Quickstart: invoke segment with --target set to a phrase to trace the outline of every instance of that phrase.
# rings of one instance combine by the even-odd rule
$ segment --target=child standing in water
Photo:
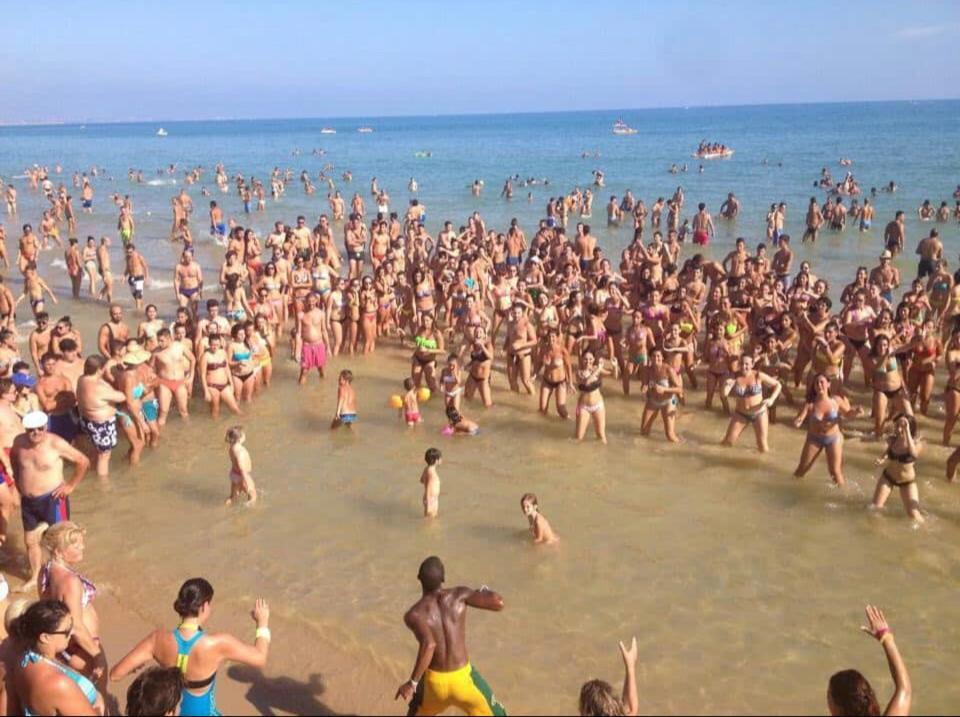
[[[331,424],[331,429],[335,429],[343,425],[350,427],[357,421],[356,405],[356,397],[354,389],[352,385],[353,377],[352,371],[348,370],[344,370],[339,373],[336,414]]]
[[[535,544],[552,544],[558,542],[559,538],[553,531],[548,521],[539,511],[538,500],[535,494],[527,493],[521,497],[521,508],[523,513],[528,519],[531,532],[533,535]]]
[[[431,448],[426,451],[425,456],[426,467],[421,474],[420,481],[424,488],[423,500],[424,512],[424,517],[434,518],[438,515],[440,487],[440,479],[437,468],[442,463],[442,455],[440,449]]]
[[[407,426],[412,427],[421,422],[422,418],[420,413],[416,386],[412,378],[407,377],[404,381],[403,385],[405,390],[405,394],[403,398],[403,404],[400,410],[402,415],[406,422]]]
[[[237,425],[228,429],[224,437],[229,446],[229,454],[231,461],[231,467],[229,475],[231,487],[230,497],[226,500],[226,505],[233,505],[243,493],[248,496],[247,505],[253,505],[257,499],[257,492],[252,476],[252,462],[248,451],[245,446],[245,433],[242,426]]]

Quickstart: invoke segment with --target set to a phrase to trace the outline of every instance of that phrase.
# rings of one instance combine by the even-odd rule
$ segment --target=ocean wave
[[[168,289],[173,288],[174,284],[172,280],[155,279],[151,278],[149,282],[149,288],[154,289]]]
[[[172,186],[178,184],[179,180],[171,178],[169,179],[154,179],[146,181],[145,184],[152,186]]]
[[[63,259],[55,259],[50,262],[49,266],[55,268],[66,269],[67,265]]]

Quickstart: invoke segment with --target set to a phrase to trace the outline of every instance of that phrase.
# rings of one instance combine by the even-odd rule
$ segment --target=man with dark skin
[[[439,557],[431,556],[420,565],[418,576],[424,595],[405,613],[404,622],[417,638],[419,646],[416,662],[410,679],[399,687],[395,699],[402,698],[410,704],[408,715],[436,715],[454,706],[469,715],[506,715],[505,709],[495,698],[489,686],[470,664],[466,646],[466,607],[500,612],[504,606],[502,597],[484,586],[477,590],[467,587],[442,588],[446,573]]]

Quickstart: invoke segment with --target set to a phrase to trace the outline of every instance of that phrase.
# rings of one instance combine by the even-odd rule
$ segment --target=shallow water
[[[409,431],[385,404],[408,370],[407,354],[390,345],[374,358],[335,360],[329,374],[348,366],[356,375],[361,421],[355,432],[327,430],[335,399],[335,381],[296,388],[291,365],[283,360],[274,387],[258,400],[246,422],[262,504],[254,509],[225,509],[228,464],[222,434],[235,418],[212,422],[198,402],[191,422],[172,421],[158,450],[134,473],[118,462],[109,485],[90,478],[74,496],[75,517],[89,529],[89,572],[153,620],[170,624],[173,593],[183,579],[201,573],[217,587],[217,626],[247,632],[245,612],[258,593],[267,596],[286,629],[275,637],[271,674],[300,671],[310,664],[314,633],[404,679],[415,656],[415,643],[402,624],[401,614],[417,597],[416,566],[430,553],[444,558],[450,584],[489,585],[503,594],[508,608],[500,615],[470,615],[470,656],[511,712],[574,712],[580,683],[594,676],[619,684],[622,676],[616,641],[637,634],[640,651],[639,685],[643,712],[823,713],[826,680],[833,671],[855,665],[887,696],[891,685],[880,649],[858,631],[866,601],[885,608],[914,678],[916,712],[950,713],[960,701],[960,686],[948,670],[960,656],[954,605],[960,536],[960,492],[941,477],[947,449],[930,446],[919,464],[922,501],[932,517],[925,528],[913,531],[894,496],[884,516],[867,514],[877,445],[847,442],[847,490],[831,489],[822,461],[802,483],[791,479],[802,434],[789,428],[774,429],[770,456],[758,456],[747,434],[732,451],[718,447],[726,421],[699,408],[703,394],[692,392],[679,424],[684,446],[639,438],[640,398],[624,399],[614,385],[607,389],[609,446],[571,441],[572,425],[537,415],[533,401],[507,393],[503,375],[495,377],[495,409],[464,408],[483,428],[478,438],[445,439],[439,402],[424,405],[425,425]],[[119,176],[114,185],[137,201],[140,239],[158,279],[167,282],[175,254],[164,240],[171,187],[133,187],[124,168],[227,161],[228,170],[264,173],[275,164],[318,169],[327,160],[355,171],[354,187],[365,195],[369,175],[378,174],[402,207],[406,177],[417,174],[433,229],[478,207],[493,227],[515,214],[530,227],[550,192],[587,182],[593,166],[605,167],[611,194],[630,186],[649,203],[682,182],[689,201],[708,200],[713,210],[731,188],[746,202],[739,226],[723,228],[712,255],[723,256],[738,232],[760,236],[765,206],[784,197],[791,202],[790,229],[798,237],[802,208],[821,166],[849,153],[866,189],[894,177],[905,188],[894,198],[880,197],[877,227],[899,206],[912,210],[926,196],[945,200],[957,182],[958,103],[922,104],[621,113],[644,134],[614,139],[607,115],[383,120],[374,135],[339,134],[322,140],[332,156],[288,158],[290,148],[322,145],[309,123],[164,124],[172,136],[159,141],[145,125],[79,128],[0,129],[0,170],[8,177],[29,161],[63,162],[67,170],[99,161]],[[814,261],[814,272],[844,282],[858,263],[873,260],[881,240],[849,231],[797,252]],[[703,136],[725,140],[738,150],[733,161],[709,164],[705,174],[667,175],[667,163],[682,160]],[[421,518],[419,475],[429,446],[443,449],[441,517],[430,525]],[[525,491],[534,491],[562,542],[555,547],[532,547],[518,500]],[[536,204],[497,202],[500,180],[511,171],[553,177],[557,189],[535,188]],[[294,185],[284,201],[255,219],[255,226],[322,210],[320,194],[308,202]],[[95,218],[80,216],[80,234],[112,231],[115,216],[101,184]],[[66,300],[60,308],[80,322],[89,345],[104,310]],[[604,192],[597,192],[594,221],[607,250],[624,245],[630,231],[600,228]],[[21,190],[24,220],[39,224],[38,200]],[[487,178],[487,195],[475,202],[465,188],[476,175]],[[163,284],[147,295],[169,314],[172,289]],[[955,223],[942,230],[951,257],[957,248]],[[580,160],[580,149],[602,148],[603,160]],[[783,170],[758,164],[765,155],[786,162]],[[62,270],[46,266],[43,272],[62,288]],[[435,156],[415,161],[412,152],[427,147]],[[200,257],[211,266],[216,249],[205,246]],[[938,436],[938,422],[924,422],[929,437]],[[236,213],[236,199],[213,193]],[[205,221],[194,221],[195,236],[202,237]],[[911,219],[908,242],[920,231]]]

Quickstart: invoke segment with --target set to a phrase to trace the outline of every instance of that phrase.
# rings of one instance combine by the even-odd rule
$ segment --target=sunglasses
[[[46,634],[55,635],[60,635],[65,637],[69,637],[73,634],[74,630],[74,624],[71,619],[70,627],[65,630],[56,631],[52,631]]]

